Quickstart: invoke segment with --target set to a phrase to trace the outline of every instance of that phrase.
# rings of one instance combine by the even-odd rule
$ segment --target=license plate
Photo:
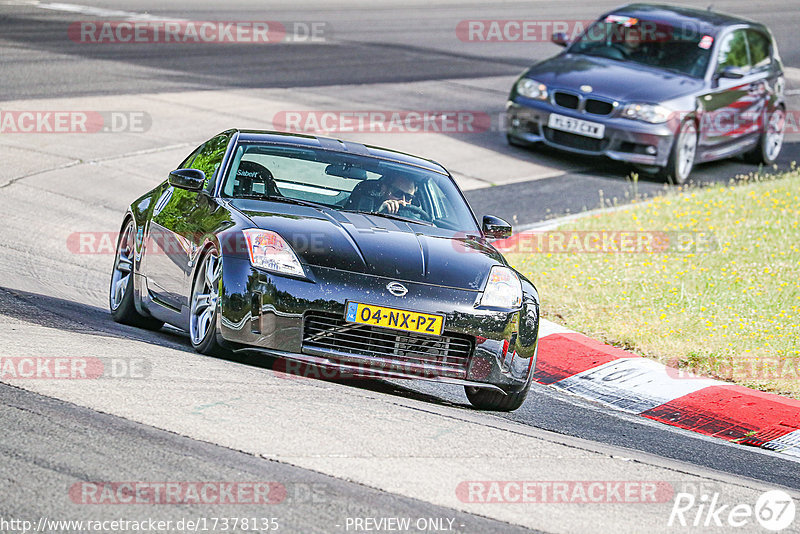
[[[601,124],[551,113],[549,117],[548,124],[550,128],[598,139],[602,139],[604,135],[604,130],[605,126]]]
[[[440,315],[422,313],[386,307],[353,302],[347,302],[345,321],[412,332],[437,336],[442,334],[444,323],[444,317]]]

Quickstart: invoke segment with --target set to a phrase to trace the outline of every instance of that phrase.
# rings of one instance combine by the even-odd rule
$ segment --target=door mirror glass
[[[482,226],[482,231],[487,238],[498,239],[503,239],[511,236],[512,232],[512,226],[504,220],[494,216],[487,215],[483,217]]]

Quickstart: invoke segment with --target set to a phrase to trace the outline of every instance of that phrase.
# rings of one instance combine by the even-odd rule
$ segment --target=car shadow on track
[[[0,314],[43,327],[84,334],[139,341],[180,350],[191,351],[192,349],[187,336],[175,328],[165,327],[158,331],[149,331],[117,323],[112,320],[109,311],[105,309],[56,297],[2,287],[0,287]]]
[[[396,380],[389,381],[371,376],[354,376],[350,373],[312,365],[287,363],[285,360],[260,353],[246,352],[247,351],[217,356],[220,359],[269,370],[279,377],[291,381],[316,381],[334,383],[355,389],[364,390],[443,406],[469,408],[469,403],[465,400],[461,402],[447,399],[398,384]]]
[[[24,291],[0,287],[0,314],[39,326],[82,334],[101,336],[147,343],[192,353],[193,349],[186,333],[167,325],[159,331],[150,331],[115,323],[106,309],[55,297]],[[317,380],[336,383],[350,387],[440,405],[468,407],[466,402],[462,405],[431,395],[378,379],[353,377],[337,378],[333,372],[311,367],[302,367],[300,372],[288,371],[284,360],[253,353],[237,352],[217,357],[220,359],[272,371],[289,380]]]

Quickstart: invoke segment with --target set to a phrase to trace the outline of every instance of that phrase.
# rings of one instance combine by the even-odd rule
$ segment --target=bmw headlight
[[[251,265],[278,273],[295,276],[305,276],[299,260],[290,245],[277,233],[271,231],[256,229],[248,229],[243,231],[246,239]]]
[[[541,100],[546,100],[548,96],[547,86],[535,80],[528,78],[521,78],[516,85],[516,92],[524,97]]]
[[[522,290],[519,278],[513,270],[507,267],[499,266],[495,266],[491,269],[486,286],[478,304],[483,307],[504,308],[516,308],[520,306],[522,301]]]
[[[622,117],[630,119],[639,120],[654,124],[666,122],[670,117],[672,111],[664,106],[642,103],[631,103],[624,107],[622,111]]]

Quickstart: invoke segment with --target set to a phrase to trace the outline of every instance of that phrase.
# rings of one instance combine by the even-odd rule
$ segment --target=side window
[[[747,37],[752,65],[755,70],[765,69],[771,65],[771,41],[767,36],[755,30],[747,30]]]
[[[179,169],[190,168],[191,163],[203,147],[203,145],[195,149],[177,168]]]
[[[717,69],[718,73],[728,67],[736,67],[745,70],[749,70],[749,62],[746,38],[746,34],[744,30],[737,30],[724,37],[720,47]]]
[[[437,218],[447,219],[455,212],[450,201],[442,190],[434,181],[430,180],[427,183],[433,209],[434,215]]]
[[[214,176],[221,163],[228,145],[229,137],[227,133],[218,136],[208,141],[200,148],[198,153],[190,167],[196,169],[203,171],[206,176],[206,187],[214,181]]]

